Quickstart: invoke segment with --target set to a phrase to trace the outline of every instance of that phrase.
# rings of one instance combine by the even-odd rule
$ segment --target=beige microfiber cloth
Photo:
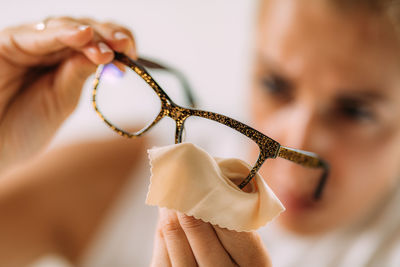
[[[239,231],[251,231],[263,226],[284,210],[283,205],[258,173],[253,179],[251,192],[247,193],[239,189],[231,180],[244,179],[252,168],[240,159],[226,159],[214,158],[201,148],[191,143],[182,143],[176,145],[154,148],[148,150],[151,168],[151,174],[149,190],[147,195],[146,204],[172,209],[224,228]]]

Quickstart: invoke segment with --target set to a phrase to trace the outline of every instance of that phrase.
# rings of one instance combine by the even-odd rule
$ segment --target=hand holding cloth
[[[201,148],[191,143],[180,144],[150,149],[148,152],[151,166],[151,178],[146,204],[175,210],[229,230],[242,231],[251,231],[263,226],[285,209],[281,203],[259,174],[254,177],[250,185],[252,191],[246,192],[239,189],[233,181],[244,179],[251,168],[248,164],[238,159],[226,159],[214,158]]]

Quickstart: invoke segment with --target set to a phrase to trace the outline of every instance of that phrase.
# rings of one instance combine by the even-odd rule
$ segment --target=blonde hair
[[[370,12],[375,15],[380,15],[385,16],[392,22],[394,27],[398,32],[400,37],[400,0],[317,0],[319,1],[323,1],[328,4],[340,11],[345,12],[358,10]],[[260,17],[264,11],[267,4],[272,0],[261,0],[261,11]],[[281,1],[277,0],[275,1]]]

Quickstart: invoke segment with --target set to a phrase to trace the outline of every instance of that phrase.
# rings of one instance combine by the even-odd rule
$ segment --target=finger
[[[102,41],[97,41],[99,42],[93,42],[82,48],[80,50],[84,55],[94,63],[97,64],[103,64],[110,63],[114,57],[114,53],[112,49],[109,46],[109,45]]]
[[[0,51],[3,56],[7,57],[8,60],[22,65],[35,65],[41,62],[43,56],[47,56],[58,52],[63,51],[67,48],[76,48],[84,46],[90,42],[94,35],[93,29],[87,25],[75,22],[65,21],[57,19],[53,19],[48,21],[45,29],[41,31],[36,30],[33,24],[29,24],[6,29],[0,33]]]
[[[135,41],[132,34],[129,30],[125,28],[110,22],[106,23],[99,23],[90,19],[83,19],[82,21],[91,25],[95,30],[107,43],[112,49],[119,52],[124,53],[132,58],[136,58],[136,48]]]
[[[119,39],[125,38],[124,35],[129,36],[130,40],[129,45],[125,51],[124,51],[126,55],[127,55],[133,59],[137,59],[137,51],[136,42],[134,37],[132,33],[129,29],[122,27],[113,23],[109,23],[105,24],[107,25],[114,28],[115,30],[113,34],[114,38],[118,40]]]
[[[233,266],[233,263],[228,254],[220,242],[211,224],[203,222],[203,221],[187,215],[180,213],[178,213],[179,222],[182,228],[185,233],[194,255],[197,262],[200,266]]]
[[[76,27],[83,29],[86,27],[91,28],[93,33],[92,38],[88,41],[83,44],[85,45],[80,45],[76,46],[70,45],[70,47],[82,52],[95,64],[104,64],[109,63],[113,59],[114,55],[113,49],[104,38],[102,34],[97,31],[99,23],[94,20],[90,20],[76,19],[68,17],[64,17],[57,19],[51,20],[46,23],[50,25],[58,23],[68,25],[81,25]],[[62,40],[66,43],[70,43],[70,40],[66,39],[67,40]]]
[[[184,266],[182,267],[191,266],[197,266],[195,259],[187,239],[184,232],[181,227],[175,211],[172,211],[165,208],[160,208],[160,228],[162,232],[172,266]]]
[[[123,63],[116,61],[113,62],[113,63],[121,72],[125,73],[127,69],[126,65],[123,64]]]
[[[155,236],[154,246],[152,259],[150,267],[168,267],[172,266],[171,262],[169,258],[168,252],[162,232],[158,222],[158,224]]]
[[[255,232],[238,232],[230,230],[216,226],[213,226],[219,239],[224,247],[231,256],[234,261],[240,266],[265,266],[270,267],[271,263],[268,255],[264,245],[261,240],[260,236]]]
[[[33,25],[25,25],[18,27],[8,29],[0,34],[0,53],[6,57],[10,61],[24,66],[43,65],[53,64],[57,63],[68,56],[72,49],[82,51],[94,64],[104,64],[110,62],[113,58],[113,51],[102,39],[101,35],[95,32],[92,26],[71,18],[55,18],[47,21],[45,29],[41,31],[35,30]]]
[[[75,108],[79,100],[80,96],[81,90],[88,76],[94,72],[96,68],[96,65],[85,57],[84,55],[77,53],[75,55],[65,61],[58,67],[57,71],[54,76],[54,82],[53,80],[54,89],[53,89],[56,94],[56,101],[59,109],[63,112],[65,116],[69,115]]]
[[[88,75],[93,72],[95,66],[86,57],[81,54],[77,54],[62,63],[56,71],[47,72],[31,84],[29,90],[22,90],[19,96],[12,101],[8,107],[7,112],[2,119],[2,124],[6,129],[8,125],[15,126],[15,120],[19,120],[23,119],[32,121],[33,130],[32,132],[36,137],[35,142],[29,145],[29,150],[36,151],[50,140],[64,120],[73,110],[78,102],[82,86]],[[35,129],[41,129],[41,135],[35,135]],[[21,128],[23,133],[26,125],[21,124],[16,128]]]

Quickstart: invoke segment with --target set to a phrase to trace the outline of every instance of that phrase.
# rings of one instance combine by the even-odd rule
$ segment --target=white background
[[[40,0],[29,1],[17,0],[10,1],[0,0],[0,27],[4,27],[25,22],[32,22],[39,21],[49,16],[63,15],[76,17],[87,16],[102,20],[109,20],[120,23],[131,29],[135,35],[139,54],[160,60],[180,69],[188,78],[194,89],[201,108],[231,116],[245,122],[249,122],[247,114],[247,93],[253,31],[255,16],[256,0],[245,1],[219,0],[190,1],[186,0],[135,0],[129,1],[115,0],[111,1],[77,0],[62,1]],[[55,143],[62,143],[94,137],[111,133],[95,115],[90,104],[90,80],[83,90],[80,106],[64,125],[56,139]]]
[[[254,27],[256,0],[205,0],[201,1],[175,0],[134,0],[130,1],[116,0],[111,1],[77,0],[60,1],[48,0],[14,0],[10,1],[0,0],[0,28],[27,22],[38,22],[49,16],[56,16],[60,15],[77,17],[86,16],[101,20],[109,20],[120,23],[131,29],[135,35],[139,54],[160,60],[181,70],[188,78],[192,85],[201,108],[231,116],[245,122],[249,121],[247,112],[248,108],[248,77],[251,60],[251,50]],[[83,91],[79,107],[63,126],[55,139],[54,144],[61,144],[114,134],[101,121],[95,114],[90,103],[90,79]],[[49,260],[34,266],[64,266],[64,264]]]

